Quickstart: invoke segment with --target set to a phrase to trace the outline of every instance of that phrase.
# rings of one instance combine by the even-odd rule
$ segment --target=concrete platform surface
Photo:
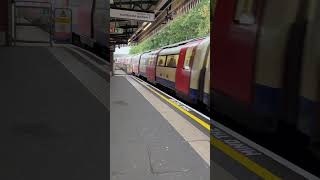
[[[99,180],[104,180],[108,179],[106,170],[108,161],[107,148],[108,136],[106,127],[109,120],[109,111],[73,72],[77,69],[86,69],[75,64],[73,60],[69,60],[69,67],[60,62],[46,47],[16,47],[14,48],[0,48],[0,80],[1,84],[0,93],[0,145],[0,179],[7,180],[86,180],[90,179]],[[92,75],[90,80],[96,80]]]
[[[110,179],[115,180],[206,180],[210,180],[210,168],[208,164],[175,129],[137,90],[128,81],[125,76],[115,76],[111,78],[110,91],[110,137],[110,173]]]

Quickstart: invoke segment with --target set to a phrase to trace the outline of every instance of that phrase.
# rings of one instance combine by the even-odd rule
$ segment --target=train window
[[[235,15],[234,17],[234,21],[239,24],[241,24],[250,25],[255,23],[255,8],[254,10],[255,4],[255,0],[238,0],[237,2]]]
[[[207,58],[207,64],[206,68],[209,68],[210,64],[210,47],[209,50]]]
[[[146,59],[144,58],[142,58],[140,63],[141,65],[145,65],[146,63]]]
[[[152,66],[154,61],[153,58],[155,57],[151,56],[150,57],[148,60],[148,65],[151,66]]]
[[[191,69],[190,68],[190,60],[191,60],[194,47],[189,47],[191,48],[188,48],[186,52],[184,64],[183,68],[187,70]]]
[[[179,56],[180,55],[168,55],[167,58],[166,66],[169,67],[171,67],[176,68]]]
[[[160,56],[158,57],[157,66],[164,66],[165,65],[166,57],[167,56]]]
[[[147,57],[145,58],[144,59],[143,65],[147,65],[148,61],[148,58]]]

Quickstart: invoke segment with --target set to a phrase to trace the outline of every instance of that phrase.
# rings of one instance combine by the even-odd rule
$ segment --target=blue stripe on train
[[[189,98],[193,99],[191,100],[196,100],[198,96],[198,91],[199,90],[190,88],[189,91]]]
[[[189,94],[189,98],[190,98],[195,101],[197,100],[199,94],[199,90],[190,88],[189,91],[190,89]],[[202,100],[205,104],[209,104],[210,99],[208,98],[210,98],[208,93],[204,93],[203,99]]]
[[[175,89],[175,82],[170,81],[159,77],[156,77],[156,81],[164,86],[169,87],[167,88]]]
[[[320,105],[320,103],[309,99],[304,97],[300,97],[300,101],[299,124],[299,128],[305,133],[309,135],[312,134],[316,133],[314,131],[313,133],[312,127],[316,127],[313,129],[317,129],[315,128],[319,127],[320,123],[317,122],[317,110],[319,109]],[[318,131],[319,134],[318,135],[320,134]]]
[[[281,89],[279,88],[274,88],[263,85],[255,84],[255,91],[253,103],[253,107],[256,112],[266,114],[273,114],[277,112],[279,112],[281,105],[280,106],[281,100]]]
[[[281,97],[282,95],[281,88],[274,88],[256,84],[255,87],[255,93],[254,102],[253,106],[256,112],[261,113],[268,114],[272,114],[277,113],[281,111]],[[320,124],[317,120],[318,112],[320,106],[320,102],[314,101],[307,98],[301,96],[299,99],[299,113],[298,128],[303,132],[308,135],[316,136],[320,137],[320,132],[317,130]]]
[[[161,84],[172,89],[175,89],[175,82],[170,81],[159,77],[156,77],[156,81]],[[194,89],[190,88],[189,91],[189,98],[193,100],[197,100],[198,96],[199,93],[197,89]],[[205,92],[203,100],[207,105],[209,102],[209,95],[210,94],[206,93]]]

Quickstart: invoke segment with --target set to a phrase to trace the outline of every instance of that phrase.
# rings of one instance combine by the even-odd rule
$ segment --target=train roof
[[[169,45],[162,47],[162,49],[169,48],[177,46],[179,46],[190,43],[191,42],[202,40],[207,38],[211,36],[202,36],[204,37],[200,37],[184,41]]]
[[[173,51],[172,52],[170,52],[174,54],[176,50],[181,49],[180,47],[179,49],[179,46],[186,45],[190,43],[192,43],[202,40],[209,38],[211,37],[209,36],[202,36],[204,37],[200,37],[192,39],[191,39],[184,41],[169,45],[156,49],[147,51],[140,53],[132,55],[133,56],[143,56],[141,55],[157,52],[161,51],[160,52],[161,55],[162,53],[165,49],[175,48],[172,50],[166,51],[164,52],[169,53],[169,51]]]

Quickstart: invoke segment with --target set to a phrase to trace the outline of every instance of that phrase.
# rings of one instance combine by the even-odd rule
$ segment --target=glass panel
[[[164,66],[165,65],[166,57],[167,56],[160,56],[158,57],[157,66]]]
[[[154,56],[150,56],[149,60],[148,61],[148,65],[151,66],[153,65],[153,60]]]
[[[193,50],[194,47],[191,47],[187,49],[185,57],[184,66],[183,68],[187,70],[191,69],[190,68],[190,61],[192,56]]]
[[[177,66],[179,55],[168,55],[167,58],[166,66],[168,67],[172,67],[175,68]]]
[[[207,58],[207,63],[206,68],[208,69],[210,65],[210,48],[209,51]]]
[[[242,24],[246,24],[248,25],[253,24],[255,23],[254,6],[254,0],[238,0],[236,10],[234,19],[237,23]]]

